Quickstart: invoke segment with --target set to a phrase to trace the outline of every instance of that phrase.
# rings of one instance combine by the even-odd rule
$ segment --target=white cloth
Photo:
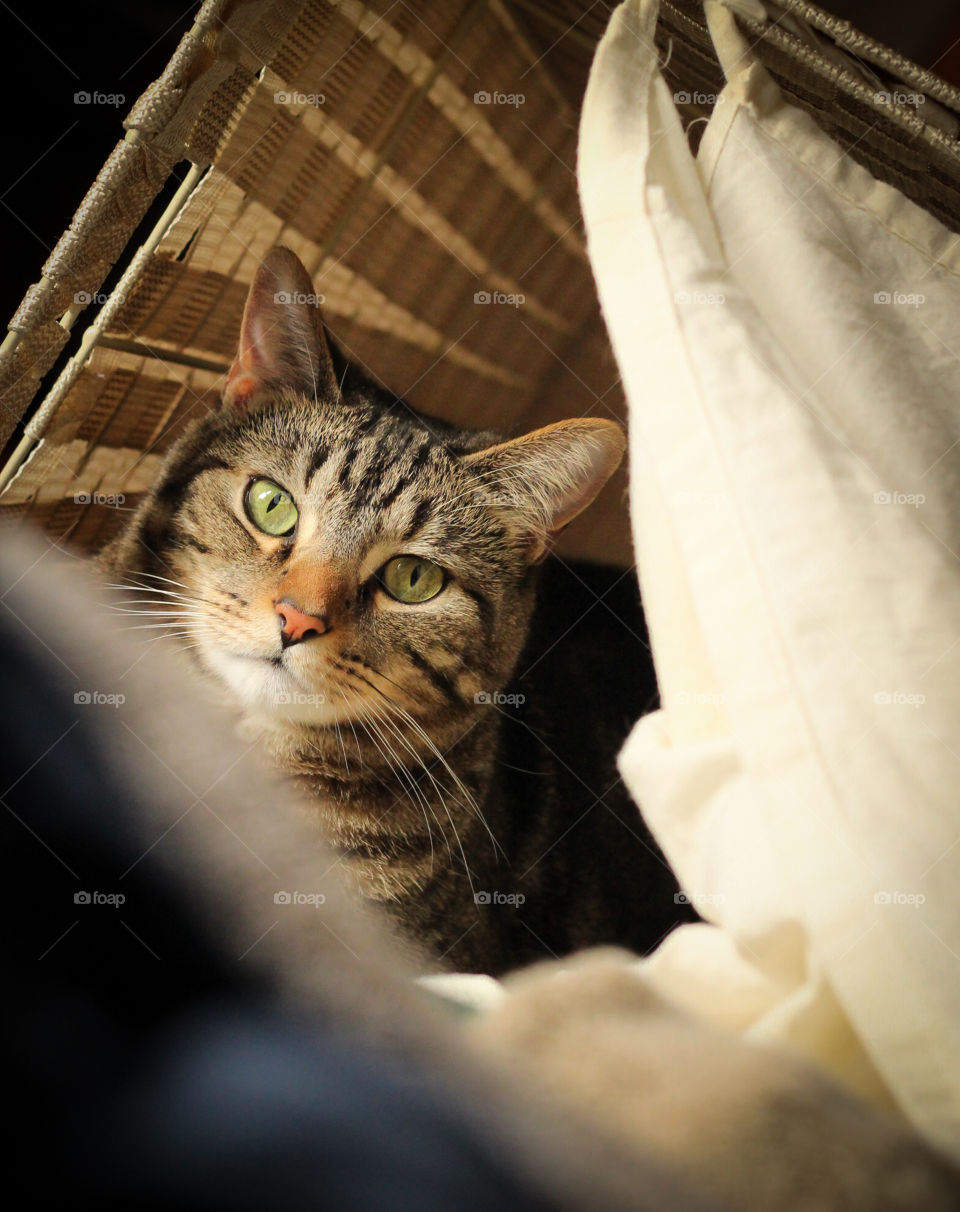
[[[664,708],[638,722],[621,755],[622,774],[707,925],[680,928],[642,969],[673,996],[742,1031],[795,1045],[869,1098],[891,1102],[936,1142],[960,1151],[960,400],[960,240],[892,188],[877,182],[781,95],[720,3],[705,6],[727,81],[694,160],[653,47],[656,0],[629,0],[615,13],[594,62],[581,120],[579,176],[590,258],[630,405],[632,528]]]

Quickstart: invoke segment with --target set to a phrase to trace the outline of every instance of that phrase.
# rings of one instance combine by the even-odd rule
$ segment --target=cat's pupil
[[[421,575],[422,565],[415,565],[410,574],[410,581],[411,587],[415,586]]]
[[[268,513],[281,503],[281,494],[277,493],[273,497],[267,507],[266,512]]]

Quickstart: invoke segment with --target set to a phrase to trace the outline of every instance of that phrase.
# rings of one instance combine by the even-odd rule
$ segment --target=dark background
[[[160,74],[183,34],[189,29],[199,3],[182,0],[113,0],[112,4],[92,0],[46,8],[15,0],[0,4],[0,19],[5,71],[4,171],[0,180],[0,226],[5,256],[0,315],[4,330],[28,286],[39,279],[42,266],[108,155],[124,134],[122,122],[137,97]],[[80,92],[124,95],[122,105],[76,105],[74,95]]]
[[[5,170],[0,181],[0,226],[5,254],[0,316],[4,330],[28,286],[39,279],[42,264],[67,225],[93,178],[123,132],[121,122],[137,97],[160,73],[183,33],[189,28],[199,4],[153,0],[118,0],[58,6],[53,10],[19,0],[0,2],[0,26],[5,64]],[[823,6],[918,62],[960,85],[960,6],[953,0],[835,0]],[[122,105],[76,105],[75,93],[124,94]]]

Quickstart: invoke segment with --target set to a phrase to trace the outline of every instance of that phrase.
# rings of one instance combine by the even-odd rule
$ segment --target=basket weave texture
[[[592,52],[614,5],[602,0],[587,10],[572,0],[373,1],[207,0],[164,73],[133,107],[119,143],[18,310],[0,356],[0,438],[29,418],[0,506],[3,525],[32,524],[79,550],[93,550],[116,532],[186,422],[217,404],[219,385],[233,355],[245,293],[259,260],[278,241],[293,247],[312,274],[331,332],[346,353],[392,391],[426,412],[461,424],[519,431],[570,415],[626,417],[619,377],[600,317],[582,233],[575,179],[577,116]],[[806,3],[791,2],[743,26],[781,86],[855,159],[938,217],[952,231],[960,231],[960,97],[956,90]],[[695,146],[714,97],[724,85],[699,2],[663,0],[657,36],[664,72]],[[565,537],[565,553],[628,564],[630,549],[622,473]],[[175,200],[150,238],[137,248],[130,239],[158,194]],[[94,317],[86,302],[118,266],[120,281]],[[60,358],[62,369],[38,407],[38,385]],[[186,160],[193,169],[178,192],[172,170]]]

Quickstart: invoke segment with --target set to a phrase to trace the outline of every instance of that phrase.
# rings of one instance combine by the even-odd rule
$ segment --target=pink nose
[[[283,648],[323,634],[329,630],[329,625],[325,618],[306,614],[286,598],[275,603],[275,609],[281,620],[281,642]]]

